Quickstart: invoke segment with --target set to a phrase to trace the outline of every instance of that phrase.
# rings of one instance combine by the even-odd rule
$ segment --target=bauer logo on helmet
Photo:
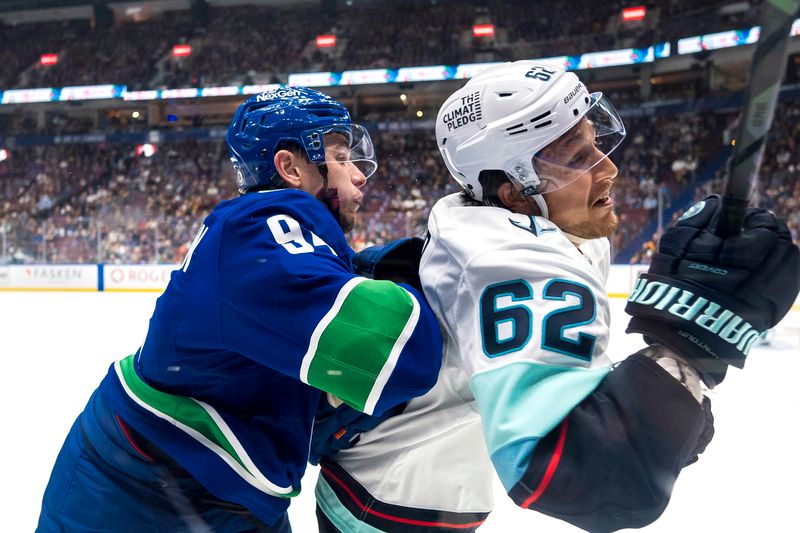
[[[581,92],[584,86],[582,83],[578,83],[564,98],[564,104],[568,104],[570,100],[571,100],[577,95]]]

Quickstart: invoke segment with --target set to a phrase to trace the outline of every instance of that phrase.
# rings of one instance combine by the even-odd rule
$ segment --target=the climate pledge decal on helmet
[[[443,122],[447,127],[447,131],[449,132],[462,126],[482,119],[482,112],[480,100],[480,90],[460,98],[460,106],[451,110],[444,114],[442,118]]]

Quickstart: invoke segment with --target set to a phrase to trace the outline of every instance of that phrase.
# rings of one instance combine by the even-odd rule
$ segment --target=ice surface
[[[113,360],[134,352],[143,339],[156,296],[149,293],[66,293],[0,292],[0,404],[2,408],[3,435],[0,451],[4,516],[0,530],[16,533],[34,531],[42,495],[50,470],[70,426]],[[774,338],[770,347],[756,346],[749,357],[746,371],[732,370],[724,383],[712,394],[717,434],[700,461],[684,470],[675,488],[673,499],[664,515],[644,532],[762,531],[767,532],[800,531],[797,507],[800,497],[800,455],[797,450],[800,439],[800,395],[797,391],[800,368],[800,349],[795,338]],[[575,528],[532,512],[516,508],[495,480],[497,505],[481,533],[540,532],[575,532]],[[316,532],[313,496],[316,471],[311,468],[303,482],[304,489],[289,510],[295,533]],[[610,352],[613,358],[622,358],[642,346],[639,336],[624,335],[625,318],[623,300],[612,300],[613,331]]]

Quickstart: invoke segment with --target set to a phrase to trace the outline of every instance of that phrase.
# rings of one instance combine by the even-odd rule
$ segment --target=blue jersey
[[[437,322],[422,296],[411,287],[355,276],[351,264],[352,252],[332,214],[312,196],[294,189],[247,194],[219,205],[205,220],[182,266],[173,273],[164,294],[158,299],[145,342],[136,354],[113,364],[100,389],[106,402],[124,421],[173,458],[218,498],[244,505],[266,523],[271,523],[286,510],[290,498],[298,493],[308,456],[311,428],[321,390],[333,394],[358,410],[374,415],[425,392],[434,385],[441,361],[441,339]]]

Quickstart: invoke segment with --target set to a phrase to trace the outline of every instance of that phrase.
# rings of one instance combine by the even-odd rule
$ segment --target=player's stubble
[[[560,221],[557,215],[552,216],[551,219],[561,230],[576,236],[587,239],[592,239],[612,236],[618,225],[618,217],[613,206],[600,208],[594,207],[590,208],[588,217],[576,223],[568,221]],[[598,213],[601,210],[605,212]]]

